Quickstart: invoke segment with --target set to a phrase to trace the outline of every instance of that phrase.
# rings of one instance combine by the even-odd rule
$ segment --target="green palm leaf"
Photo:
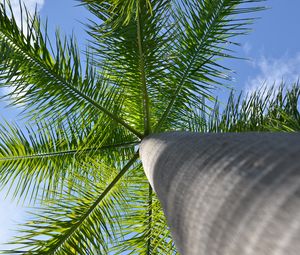
[[[113,169],[107,167],[100,162],[93,160],[81,167],[88,172],[92,168],[101,168],[101,173],[98,177],[90,179],[85,189],[79,186],[63,194],[59,200],[49,201],[46,208],[40,210],[40,213],[35,213],[37,219],[27,223],[24,230],[25,235],[18,238],[15,244],[21,245],[18,249],[7,251],[8,253],[37,254],[87,254],[93,252],[95,249],[102,254],[107,252],[109,243],[109,239],[113,238],[114,231],[117,226],[116,218],[118,217],[118,205],[124,205],[124,198],[121,192],[127,187],[118,182],[122,177],[135,162],[138,157],[136,153],[127,163],[120,172],[113,171]]]
[[[171,63],[168,56],[173,38],[174,34],[169,23],[169,19],[165,17],[170,16],[170,0],[159,1],[151,1],[151,5],[145,1],[135,1],[139,4],[136,10],[136,14],[129,17],[124,17],[125,23],[119,21],[123,14],[124,4],[99,5],[99,3],[93,1],[89,1],[87,6],[96,16],[101,22],[93,22],[89,27],[89,32],[93,39],[93,51],[100,61],[96,61],[95,65],[106,70],[115,81],[119,81],[118,85],[121,87],[122,92],[125,96],[124,104],[122,111],[127,115],[127,119],[142,132],[149,133],[152,125],[157,119],[157,110],[163,107],[162,87],[167,85],[166,80]]]
[[[80,165],[90,157],[99,158],[99,157],[115,166],[122,163],[132,152],[133,146],[138,142],[127,140],[129,138],[116,131],[118,135],[118,139],[112,136],[105,134],[92,140],[89,138],[96,133],[94,128],[90,128],[87,126],[70,134],[61,126],[53,128],[38,125],[36,129],[25,127],[28,132],[24,132],[17,125],[1,125],[0,132],[0,183],[1,187],[9,185],[14,191],[14,196],[26,199],[29,194],[31,199],[35,199],[38,195],[42,198],[47,198],[50,192],[62,190],[65,186],[64,180],[69,180],[69,184],[74,179],[73,175],[85,177],[79,173],[82,171]],[[95,147],[91,142],[97,142]],[[97,129],[101,128],[98,124]],[[96,134],[99,135],[99,130]]]
[[[239,35],[247,33],[249,23],[250,25],[254,18],[241,18],[240,14],[259,11],[262,7],[253,6],[252,4],[260,1],[227,0],[217,1],[187,1],[175,1],[172,14],[173,19],[176,24],[175,28],[177,32],[173,52],[173,63],[171,71],[174,77],[172,82],[176,85],[169,94],[169,98],[168,103],[157,125],[156,130],[160,130],[168,118],[172,120],[179,119],[183,115],[183,111],[188,110],[186,104],[196,109],[204,103],[203,98],[210,100],[214,100],[212,92],[216,85],[222,85],[221,80],[231,78],[225,73],[229,70],[216,62],[221,58],[233,58],[231,51],[228,49],[228,45],[235,44],[232,38]]]
[[[262,88],[251,94],[243,96],[241,92],[237,97],[232,91],[229,97],[224,109],[222,110],[219,103],[216,103],[213,109],[204,116],[202,112],[194,111],[187,117],[189,123],[186,128],[192,131],[199,132],[236,132],[259,131],[270,131],[274,132],[279,131],[292,132],[296,132],[300,130],[300,114],[299,110],[300,94],[300,87],[298,83],[296,83],[291,86],[283,85],[277,87],[273,86],[269,87],[262,86]]]
[[[127,177],[129,181],[130,185],[127,186],[126,198],[128,206],[127,213],[121,219],[122,230],[119,237],[121,241],[111,249],[112,254],[176,254],[176,250],[160,204],[155,194],[152,190],[149,184],[141,166],[141,165],[134,170],[130,172]]]
[[[89,114],[95,114],[95,112],[101,112],[126,128],[139,137],[143,137],[139,133],[118,116],[117,112],[121,105],[122,100],[114,85],[110,83],[108,78],[104,74],[99,76],[88,63],[85,67],[85,75],[82,71],[78,50],[75,41],[72,39],[68,42],[57,34],[56,41],[56,53],[51,54],[47,47],[48,40],[47,31],[43,34],[41,30],[39,20],[36,15],[32,17],[27,27],[27,37],[19,28],[14,17],[10,18],[6,8],[1,3],[0,8],[0,45],[3,54],[0,63],[0,79],[6,82],[3,84],[14,87],[13,98],[13,103],[25,105],[25,109],[30,111],[31,116],[35,111],[40,117],[61,116],[67,112],[71,112],[75,115],[77,111]],[[37,117],[36,113],[33,117]]]

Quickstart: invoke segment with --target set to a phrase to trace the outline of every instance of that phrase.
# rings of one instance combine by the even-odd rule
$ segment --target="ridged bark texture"
[[[174,132],[149,136],[143,140],[140,150],[141,159],[147,176],[161,203],[167,218],[176,245],[181,255],[300,255],[300,133],[245,133],[203,134],[184,132]]]

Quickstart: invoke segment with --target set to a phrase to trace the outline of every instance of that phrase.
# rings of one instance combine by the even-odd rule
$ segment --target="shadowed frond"
[[[116,6],[114,8],[115,15],[111,15],[110,5],[100,5],[97,3],[86,5],[100,21],[91,23],[88,27],[93,40],[92,52],[98,57],[95,65],[106,70],[110,74],[110,78],[117,81],[125,97],[124,103],[122,111],[134,126],[146,134],[151,133],[151,127],[157,120],[157,111],[163,107],[166,91],[164,91],[170,83],[167,79],[171,64],[169,55],[174,39],[174,31],[169,23],[170,11],[170,0],[158,1],[151,1],[151,9],[147,1],[138,1],[139,5],[133,7],[136,8],[136,15],[132,16],[125,24],[117,22],[124,8],[124,4]]]
[[[128,206],[127,213],[123,217],[121,221],[122,228],[122,232],[120,232],[120,243],[111,249],[112,254],[138,254],[177,254],[165,217],[160,204],[155,194],[149,184],[141,165],[129,173],[127,177],[130,184],[128,186],[126,196]]]
[[[114,26],[126,25],[132,21],[132,19],[139,17],[139,10],[145,7],[152,13],[152,0],[139,1],[141,0],[128,0],[125,2],[122,0],[99,0],[101,1],[93,0],[82,0],[82,2],[86,4],[91,11],[98,16],[103,20],[107,20]]]

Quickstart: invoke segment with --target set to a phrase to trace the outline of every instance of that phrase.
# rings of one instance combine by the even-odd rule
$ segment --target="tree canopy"
[[[20,107],[28,125],[22,129],[15,123],[2,123],[0,129],[0,187],[9,187],[9,191],[16,199],[29,201],[38,207],[31,211],[31,220],[20,227],[20,235],[12,241],[16,248],[5,252],[28,254],[177,254],[159,202],[145,176],[139,157],[139,142],[149,134],[174,130],[186,130],[198,132],[291,131],[300,130],[300,118],[298,106],[299,90],[298,83],[291,87],[282,86],[279,90],[262,90],[245,98],[231,95],[225,110],[220,110],[213,90],[230,79],[230,70],[219,61],[225,58],[236,58],[230,46],[238,44],[235,37],[248,33],[256,12],[264,9],[260,0],[100,0],[86,0],[80,2],[96,17],[85,26],[90,39],[85,49],[78,49],[75,37],[64,37],[57,33],[55,41],[50,41],[47,29],[40,21],[38,14],[31,16],[23,5],[22,12],[26,21],[19,26],[8,1],[0,4],[0,87],[10,87],[12,92],[4,96],[13,107]]]

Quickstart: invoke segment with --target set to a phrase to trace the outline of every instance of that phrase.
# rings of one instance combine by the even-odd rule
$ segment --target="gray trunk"
[[[174,132],[149,136],[142,142],[140,150],[141,157],[146,174],[161,203],[167,218],[176,245],[181,255],[300,255],[300,134],[274,133],[252,133],[200,134],[184,132]]]

